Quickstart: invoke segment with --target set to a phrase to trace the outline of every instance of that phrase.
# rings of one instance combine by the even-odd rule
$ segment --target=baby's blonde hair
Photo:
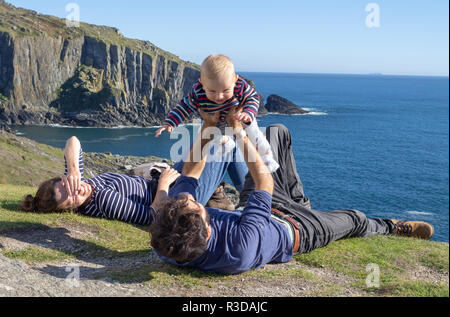
[[[233,63],[230,58],[226,56],[218,54],[214,54],[207,57],[203,62],[201,66],[201,75],[206,77],[210,79],[215,79],[220,76],[228,73],[234,75],[235,73],[235,69]]]

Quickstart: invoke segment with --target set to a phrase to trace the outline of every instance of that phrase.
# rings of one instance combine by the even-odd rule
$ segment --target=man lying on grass
[[[273,125],[266,129],[266,137],[270,143],[276,160],[281,167],[275,172],[270,173],[253,144],[249,142],[241,123],[237,120],[239,111],[233,108],[227,116],[228,125],[233,128],[234,136],[245,158],[249,171],[240,198],[239,208],[234,212],[211,208],[205,208],[198,198],[202,194],[199,190],[199,179],[206,173],[211,181],[221,175],[218,171],[226,169],[227,161],[206,163],[211,139],[211,131],[217,124],[218,116],[201,112],[204,122],[202,129],[182,170],[182,174],[168,193],[169,198],[160,205],[155,220],[150,228],[151,244],[160,257],[167,262],[175,265],[192,267],[207,271],[228,274],[236,274],[260,267],[268,263],[290,262],[294,254],[305,253],[324,246],[338,239],[354,237],[367,237],[379,234],[398,234],[426,239],[430,238],[434,231],[432,226],[424,222],[399,221],[390,219],[368,218],[359,210],[339,210],[324,212],[311,209],[309,200],[304,194],[303,187],[297,172],[292,150],[291,134],[284,125]]]

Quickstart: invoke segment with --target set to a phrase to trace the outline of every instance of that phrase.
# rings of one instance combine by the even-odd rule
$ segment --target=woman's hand
[[[81,181],[81,173],[78,171],[69,171],[67,175],[62,177],[63,181],[62,180],[62,184],[65,188],[67,192],[68,196],[76,196],[79,194]]]
[[[179,172],[172,168],[166,168],[161,174],[158,182],[158,186],[156,195],[153,199],[152,207],[158,210],[162,202],[166,200],[168,197],[168,193],[170,185],[181,175]]]
[[[181,174],[179,172],[172,168],[167,168],[161,173],[158,184],[158,188],[161,190],[168,190],[169,186],[178,179],[178,178]]]

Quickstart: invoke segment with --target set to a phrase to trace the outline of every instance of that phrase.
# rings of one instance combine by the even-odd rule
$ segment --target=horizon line
[[[256,71],[243,70],[240,72],[257,73],[271,73],[294,74],[308,74],[331,75],[347,75],[370,76],[374,77],[379,76],[392,76],[415,77],[430,77],[449,78],[449,74],[445,75],[436,75],[404,74],[395,74],[374,72],[366,73],[340,73],[318,72],[310,73],[312,72],[294,72]],[[141,39],[133,36],[134,35],[128,36],[122,33],[122,36],[128,39],[140,41],[149,42],[153,45],[162,50],[181,59],[182,61],[198,65],[197,63],[187,59],[183,58],[175,53],[155,44],[153,41]],[[42,12],[44,11],[35,10],[28,8],[17,6],[13,4],[7,0],[3,0],[6,4],[14,6],[15,8],[22,9],[29,11],[34,11],[41,15],[49,15],[63,20],[66,18],[60,16]],[[120,30],[118,27],[109,25],[103,25],[92,23],[94,22],[79,21],[80,23],[84,23],[90,25],[98,26],[102,26],[110,28],[115,28]]]
[[[384,77],[394,76],[403,77],[430,77],[449,78],[449,75],[432,75],[410,74],[402,74],[380,73],[342,73],[320,72],[302,72],[270,71],[262,71],[240,70],[236,70],[237,73],[241,72],[244,73],[257,73],[280,74],[293,74],[316,75],[350,75],[361,76]]]

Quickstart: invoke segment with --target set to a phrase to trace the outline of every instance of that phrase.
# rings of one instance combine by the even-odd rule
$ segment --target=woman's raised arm
[[[80,188],[80,184],[82,177],[80,170],[79,161],[81,146],[80,142],[77,137],[73,136],[67,140],[64,152],[65,162],[66,160],[67,173],[63,179],[63,185],[65,186],[69,196],[76,196]]]

